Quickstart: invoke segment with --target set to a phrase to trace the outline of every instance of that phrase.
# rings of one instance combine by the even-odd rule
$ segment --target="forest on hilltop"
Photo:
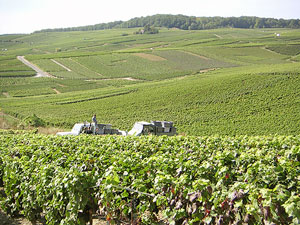
[[[176,28],[186,30],[200,30],[222,28],[243,28],[247,29],[258,28],[300,28],[300,19],[284,19],[264,18],[244,16],[240,17],[198,17],[181,15],[159,14],[151,16],[143,17],[138,17],[131,19],[127,21],[118,21],[85,26],[73,27],[67,28],[45,29],[35,32],[55,32],[78,31],[84,31],[99,30],[117,28],[128,28],[143,27],[149,25],[157,27]]]

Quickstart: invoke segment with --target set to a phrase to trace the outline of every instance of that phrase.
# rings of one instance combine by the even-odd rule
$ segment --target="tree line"
[[[159,14],[151,16],[143,17],[138,17],[131,19],[127,21],[118,21],[85,26],[65,28],[48,29],[44,29],[36,32],[54,32],[77,31],[83,31],[100,30],[118,28],[127,28],[144,27],[147,25],[157,27],[176,28],[186,30],[200,30],[222,28],[243,28],[247,29],[258,28],[300,28],[300,19],[285,19],[265,18],[245,16],[239,17],[198,17],[181,15]]]

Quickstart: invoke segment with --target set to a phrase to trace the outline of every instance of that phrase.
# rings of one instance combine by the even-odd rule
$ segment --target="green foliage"
[[[39,96],[23,98],[1,98],[2,109],[11,115],[18,114],[21,119],[34,113],[48,123],[57,126],[72,127],[74,123],[89,120],[92,112],[96,112],[102,123],[111,123],[116,127],[128,131],[136,121],[165,120],[174,122],[179,132],[191,135],[212,135],[216,134],[229,135],[244,134],[253,135],[276,134],[286,135],[299,133],[299,100],[298,88],[300,84],[298,63],[280,65],[248,67],[223,69],[181,78],[156,82],[149,82],[137,83],[130,86],[114,88],[106,87],[95,89],[44,96]]]
[[[87,120],[91,117],[91,112],[97,112],[103,123],[110,123],[120,129],[129,130],[135,121],[144,120],[171,120],[175,122],[179,132],[193,135],[236,134],[260,135],[265,134],[299,134],[299,122],[299,63],[293,63],[300,59],[296,52],[288,48],[289,54],[283,52],[284,46],[295,46],[295,50],[299,44],[299,31],[290,29],[223,29],[199,31],[195,30],[161,29],[157,35],[133,35],[134,29],[116,29],[101,31],[56,33],[54,32],[0,37],[4,39],[4,45],[9,44],[12,50],[6,52],[0,57],[1,73],[15,73],[13,69],[31,74],[30,69],[17,60],[15,54],[30,52],[25,58],[59,78],[36,78],[4,77],[0,78],[0,98],[1,110],[20,119],[36,114],[48,124],[71,128],[74,123]],[[53,61],[53,60],[69,68],[70,72]],[[61,48],[61,52],[55,52],[55,48]],[[279,38],[275,33],[281,33]],[[126,32],[128,36],[121,36]]]
[[[31,130],[22,130],[6,129],[0,129],[0,135],[9,135],[16,134],[14,135],[19,134],[17,135],[22,134],[36,134],[38,130],[37,129]]]
[[[183,70],[178,70],[168,61],[153,61],[138,56],[134,54],[123,53],[121,54],[111,54],[95,56],[83,57],[74,59],[81,65],[89,69],[98,73],[97,78],[115,78],[130,77],[138,79],[147,80],[154,80],[165,79],[169,77],[173,77],[181,75],[186,72]]]
[[[35,125],[47,124],[71,128],[74,123],[90,119],[92,113],[96,113],[100,122],[113,124],[117,128],[128,130],[136,120],[172,120],[180,133],[191,135],[228,135],[236,137],[140,137],[61,137],[30,135],[11,135],[10,131],[6,132],[0,131],[0,182],[4,187],[7,196],[2,202],[3,209],[9,214],[20,213],[33,220],[44,214],[48,224],[84,224],[84,217],[97,208],[113,223],[117,218],[128,222],[133,214],[137,223],[152,224],[157,222],[157,211],[170,224],[195,223],[230,224],[243,222],[249,224],[299,224],[299,136],[280,136],[276,135],[299,135],[299,100],[300,73],[298,60],[299,31],[290,29],[226,29],[195,31],[200,23],[205,29],[215,27],[220,22],[230,22],[227,26],[236,27],[243,20],[243,28],[249,25],[264,26],[273,21],[254,18],[202,19],[178,16],[178,27],[191,30],[163,29],[156,35],[132,35],[136,28],[87,32],[43,33],[1,36],[0,46],[9,50],[0,53],[0,99],[1,111],[18,119],[28,118],[28,123]],[[26,54],[26,58],[59,78],[39,78],[27,77],[35,72],[17,60],[16,56]],[[149,23],[148,18],[135,19],[125,25],[142,27]],[[123,26],[121,22],[109,25],[103,24],[98,28],[109,26]],[[245,135],[275,135],[259,137],[238,136]],[[174,26],[171,16],[166,26]],[[72,70],[69,72],[51,58]],[[275,33],[282,34],[278,38]]]
[[[30,77],[35,75],[37,73],[34,71],[30,68],[26,66],[18,60],[15,58],[2,58],[1,56],[0,61],[0,79],[8,77]]]
[[[148,24],[146,25],[145,25],[143,29],[139,29],[139,30],[134,33],[136,34],[155,34],[159,33],[159,30],[153,26],[151,26]]]
[[[192,48],[189,50],[198,54],[200,53],[205,54],[212,58],[216,58],[222,60],[226,59],[229,62],[240,65],[267,64],[281,64],[287,62],[287,56],[281,55],[274,52],[269,51],[262,47],[256,47],[258,46],[251,47],[246,46],[242,47],[222,47],[200,48]]]
[[[143,81],[121,80],[92,80],[88,81],[77,79],[65,79],[39,78],[26,78],[28,79],[20,78],[6,78],[1,80],[0,87],[1,91],[8,94],[9,97],[24,97],[41,95],[46,96],[44,95],[58,94],[52,89],[55,89],[61,93],[73,92],[83,90],[92,90],[100,88],[111,87],[111,88],[122,87],[128,85],[137,83],[141,83]],[[8,98],[3,93],[1,96],[3,98]],[[25,101],[24,99],[21,101]]]
[[[286,55],[298,55],[300,52],[300,45],[279,45],[275,46],[271,46],[267,48],[278,53]]]
[[[44,121],[40,118],[34,114],[30,116],[29,116],[24,119],[25,124],[30,126],[37,127],[41,127],[45,126],[45,121]]]
[[[31,62],[36,65],[44,71],[48,72],[52,72],[67,71],[64,68],[58,65],[51,60],[49,59],[41,59],[37,60],[32,60]]]
[[[179,70],[188,71],[188,70],[193,71],[199,71],[205,69],[216,68],[220,68],[231,67],[235,65],[228,63],[214,59],[211,59],[204,56],[201,56],[201,54],[194,54],[188,51],[179,51],[171,50],[169,51],[158,51],[153,53],[156,54],[168,60],[168,61],[172,66],[173,67]]]
[[[1,78],[8,77],[31,77],[36,75],[36,72],[32,71],[9,71],[7,72],[0,72],[0,76]]]
[[[199,17],[179,15],[163,14],[157,14],[157,15],[142,17],[138,17],[131,19],[127,21],[118,21],[93,25],[78,27],[65,28],[51,29],[45,29],[40,31],[36,31],[36,33],[41,32],[55,32],[78,31],[85,31],[98,30],[118,28],[133,28],[138,27],[151,26],[173,28],[177,28],[185,30],[196,30],[211,29],[232,27],[233,28],[245,28],[249,29],[256,28],[300,28],[300,23],[299,19],[279,19],[269,18],[249,17],[245,16],[239,17]]]
[[[45,215],[48,224],[83,224],[81,218],[98,209],[112,223],[118,220],[130,222],[132,217],[141,224],[155,224],[158,220],[158,213],[163,216],[164,221],[171,224],[200,222],[229,224],[236,223],[259,224],[273,223],[278,224],[297,224],[300,218],[299,211],[300,200],[299,195],[299,154],[300,136],[250,137],[246,136],[226,137],[211,136],[203,137],[160,137],[150,136],[138,137],[100,136],[57,137],[56,136],[27,135],[0,135],[0,178],[4,185],[6,197],[2,202],[3,209],[10,214],[18,212],[30,219],[39,218],[41,214]]]

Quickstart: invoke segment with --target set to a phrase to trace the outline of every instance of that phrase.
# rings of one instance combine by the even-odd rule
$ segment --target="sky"
[[[0,0],[0,34],[23,33],[31,33],[37,30],[52,28],[60,28],[90,25],[101,23],[111,22],[119,20],[125,21],[135,17],[147,16],[158,14],[180,14],[190,16],[217,16],[228,17],[233,16],[237,17],[242,16],[252,16],[291,19],[300,19],[300,0],[179,0],[89,0]]]

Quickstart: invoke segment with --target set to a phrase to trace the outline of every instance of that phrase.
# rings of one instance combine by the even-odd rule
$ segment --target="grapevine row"
[[[124,221],[128,223],[155,224],[162,220],[169,224],[230,224],[234,223],[263,224],[271,223],[280,224],[298,224],[300,220],[300,181],[299,177],[300,167],[300,136],[252,137],[245,136],[235,137],[153,137],[120,137],[116,136],[96,137],[87,136],[69,137],[44,136],[32,134],[21,134],[19,135],[0,135],[0,182],[4,187],[6,196],[1,203],[3,210],[10,215],[21,214],[31,220],[44,216],[48,224],[85,224],[96,213],[104,215],[109,222]]]

